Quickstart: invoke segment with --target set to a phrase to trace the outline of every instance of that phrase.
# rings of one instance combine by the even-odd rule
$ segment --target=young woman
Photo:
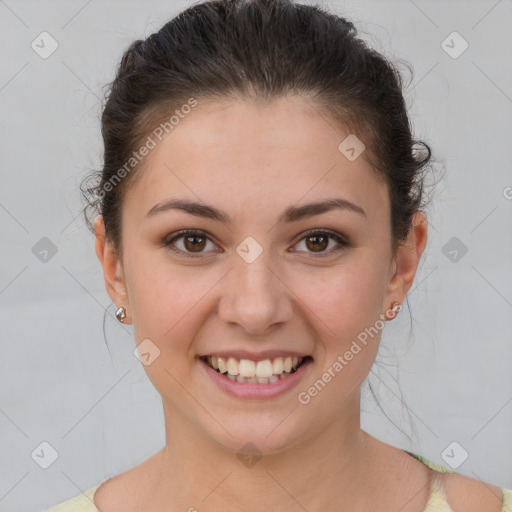
[[[119,322],[133,324],[137,347],[151,382],[162,396],[166,431],[166,446],[141,464],[50,510],[81,512],[258,511],[501,512],[512,511],[512,492],[456,473],[370,436],[360,427],[360,389],[376,358],[382,327],[397,315],[412,283],[427,240],[427,221],[424,213],[423,174],[430,160],[430,147],[412,137],[399,74],[387,60],[356,37],[355,27],[347,20],[314,7],[283,0],[220,0],[198,4],[186,10],[144,41],[136,40],[124,54],[103,112],[104,166],[95,186],[86,191],[98,214],[95,219],[96,249]]]

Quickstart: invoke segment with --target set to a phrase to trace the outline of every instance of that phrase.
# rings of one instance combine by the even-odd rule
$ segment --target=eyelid
[[[315,228],[306,231],[300,234],[300,237],[298,241],[303,241],[301,240],[307,237],[318,233],[327,235],[338,241],[338,242],[346,245],[350,245],[348,239],[343,235],[334,231],[330,230],[326,228]]]
[[[336,241],[337,245],[329,250],[316,253],[314,252],[306,251],[307,255],[312,255],[319,258],[331,256],[351,246],[351,245],[347,238],[343,235],[339,233],[323,228],[314,228],[300,234],[300,237],[294,245],[296,245],[304,240],[304,239],[317,234],[324,235]],[[292,251],[295,252],[305,252],[303,251]]]
[[[349,247],[351,244],[345,236],[339,233],[323,228],[314,228],[300,234],[298,239],[294,244],[294,246],[309,236],[317,234],[325,235],[330,238],[336,241],[338,245],[328,251],[316,253],[312,252],[307,253],[318,257],[329,256]],[[215,243],[213,237],[203,230],[197,229],[186,229],[172,234],[164,238],[162,245],[172,251],[191,258],[201,257],[211,252],[219,252],[217,251],[210,251],[194,253],[181,250],[173,247],[174,242],[183,238],[189,235],[197,235]],[[305,252],[303,251],[291,251],[294,252]]]
[[[172,251],[186,257],[194,258],[198,257],[202,257],[210,252],[219,252],[217,251],[211,251],[195,253],[183,251],[183,250],[173,247],[174,242],[180,239],[184,238],[188,235],[196,235],[205,238],[209,241],[215,243],[213,237],[206,232],[198,229],[186,229],[172,234],[164,238],[162,245]]]

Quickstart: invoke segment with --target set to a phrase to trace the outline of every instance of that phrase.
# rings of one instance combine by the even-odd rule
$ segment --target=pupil
[[[327,237],[320,235],[316,235],[308,237],[308,241],[314,240],[323,239],[323,243],[314,242],[313,247],[317,248],[317,250],[320,246],[320,249],[325,249],[326,247],[325,241],[327,240]]]
[[[203,249],[204,247],[204,242],[205,238],[200,236],[189,236],[185,238],[185,244],[187,248],[187,250],[194,249]],[[194,243],[193,242],[191,246],[188,246],[188,242],[192,240],[196,240],[199,239],[203,241],[202,243]]]

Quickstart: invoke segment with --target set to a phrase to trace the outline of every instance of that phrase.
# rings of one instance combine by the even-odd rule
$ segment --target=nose
[[[219,304],[218,313],[221,320],[227,324],[237,324],[248,333],[256,335],[262,335],[267,333],[278,324],[283,324],[289,320],[293,313],[292,292],[284,281],[284,276],[272,268],[271,263],[264,252],[254,261],[249,263],[236,256],[233,269],[229,274],[224,284],[224,289]]]

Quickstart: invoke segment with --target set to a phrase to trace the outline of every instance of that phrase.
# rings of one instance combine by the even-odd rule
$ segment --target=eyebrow
[[[345,199],[339,198],[333,198],[298,206],[292,206],[287,208],[279,218],[277,222],[294,222],[309,217],[327,212],[336,209],[341,209],[357,213],[367,218],[366,212],[359,206]],[[171,199],[153,206],[147,213],[145,217],[150,217],[163,212],[176,209],[181,210],[192,215],[210,219],[230,224],[233,221],[227,213],[212,206],[206,204],[183,199]]]

